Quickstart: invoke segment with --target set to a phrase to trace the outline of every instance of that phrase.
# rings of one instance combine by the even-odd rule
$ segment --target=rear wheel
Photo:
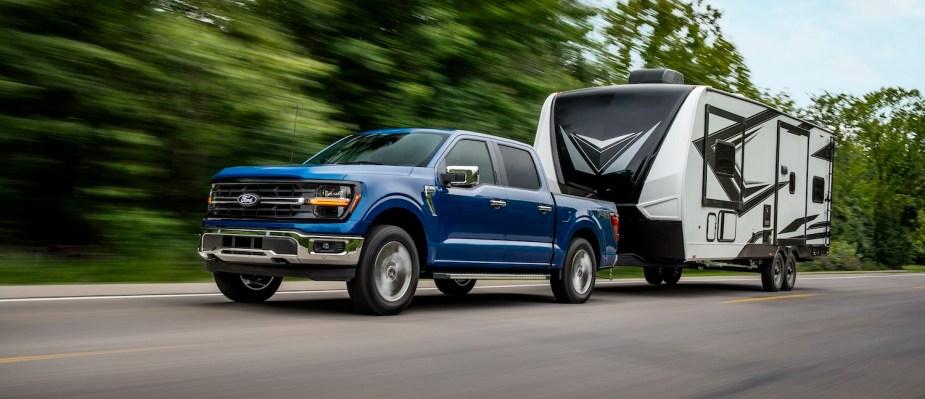
[[[790,291],[794,288],[796,280],[797,269],[796,264],[796,256],[791,252],[786,258],[784,265],[784,269],[781,289],[784,291]]]
[[[653,285],[658,285],[662,283],[664,278],[663,271],[661,267],[644,267],[643,269],[646,282]]]
[[[553,293],[557,301],[563,303],[585,303],[591,295],[596,278],[596,259],[592,248],[588,241],[582,238],[575,238],[571,243],[560,274],[553,274],[550,282]]]
[[[399,227],[390,225],[381,225],[371,228],[367,236],[354,279],[347,282],[348,293],[356,308],[363,312],[378,315],[397,315],[409,305],[414,295],[418,282],[419,262],[415,245],[409,234]]]
[[[264,302],[275,294],[281,284],[282,278],[278,277],[253,275],[245,275],[233,273],[219,272],[214,272],[214,278],[217,286],[224,296],[233,301],[241,303],[257,303]]]
[[[660,269],[662,269],[662,273],[663,279],[665,284],[670,285],[675,285],[680,280],[682,273],[683,268],[679,267],[665,267]]]
[[[772,259],[764,261],[760,267],[762,284],[764,291],[771,292],[778,292],[782,287],[783,283],[785,259],[779,251]]]
[[[439,291],[447,295],[460,296],[467,294],[472,290],[476,282],[474,279],[435,279],[434,282]]]

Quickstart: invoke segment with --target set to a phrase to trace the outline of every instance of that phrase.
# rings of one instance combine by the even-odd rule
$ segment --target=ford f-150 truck
[[[263,302],[272,296],[285,276],[307,277],[316,280],[346,281],[350,298],[359,310],[374,314],[398,314],[410,304],[420,277],[433,278],[438,289],[448,295],[465,295],[479,279],[549,279],[556,300],[566,303],[583,303],[591,296],[597,272],[615,265],[619,221],[614,203],[551,193],[543,176],[539,159],[531,147],[515,141],[467,131],[420,129],[391,129],[348,135],[299,165],[225,168],[214,176],[202,228],[199,250],[223,295],[237,302]]]

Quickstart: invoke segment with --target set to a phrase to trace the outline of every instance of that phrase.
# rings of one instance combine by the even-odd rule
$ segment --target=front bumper
[[[266,230],[223,228],[207,228],[202,231],[198,253],[202,258],[213,263],[223,262],[247,265],[299,266],[304,265],[343,267],[355,267],[358,262],[364,239],[360,236],[318,235],[289,230]],[[327,248],[321,248],[327,244]]]

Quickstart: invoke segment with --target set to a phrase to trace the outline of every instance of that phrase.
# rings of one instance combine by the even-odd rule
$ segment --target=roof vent
[[[629,84],[650,83],[684,84],[684,75],[677,71],[669,69],[642,69],[640,70],[631,71],[628,81]]]

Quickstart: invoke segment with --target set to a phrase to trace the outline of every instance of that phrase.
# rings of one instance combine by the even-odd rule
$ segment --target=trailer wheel
[[[662,274],[665,285],[675,285],[680,280],[682,273],[683,269],[680,267],[663,267],[662,270]]]
[[[575,238],[571,243],[561,271],[561,276],[554,273],[551,277],[550,282],[553,293],[557,301],[561,303],[585,303],[591,295],[595,284],[597,267],[596,260],[593,250],[588,241],[582,238]]]
[[[796,258],[795,254],[791,252],[786,258],[784,265],[784,275],[782,281],[782,285],[781,289],[784,291],[790,291],[794,288],[796,280],[797,269],[796,264]]]
[[[278,277],[250,275],[222,272],[214,272],[214,278],[217,286],[224,296],[233,301],[241,303],[257,303],[264,302],[275,294],[281,284],[282,278]]]
[[[643,267],[645,281],[652,285],[658,285],[662,283],[664,279],[662,267]]]
[[[364,244],[354,279],[347,282],[349,296],[356,308],[362,312],[377,315],[392,315],[400,313],[408,306],[413,298],[418,283],[419,271],[419,261],[415,245],[409,234],[399,227],[390,225],[379,225],[370,229]]]
[[[473,288],[476,282],[476,279],[435,279],[434,282],[439,291],[445,294],[455,296],[461,296],[470,292]]]
[[[785,262],[784,258],[780,252],[778,252],[773,259],[765,260],[760,267],[762,284],[764,291],[771,292],[777,292],[782,288],[784,276],[784,270]]]

